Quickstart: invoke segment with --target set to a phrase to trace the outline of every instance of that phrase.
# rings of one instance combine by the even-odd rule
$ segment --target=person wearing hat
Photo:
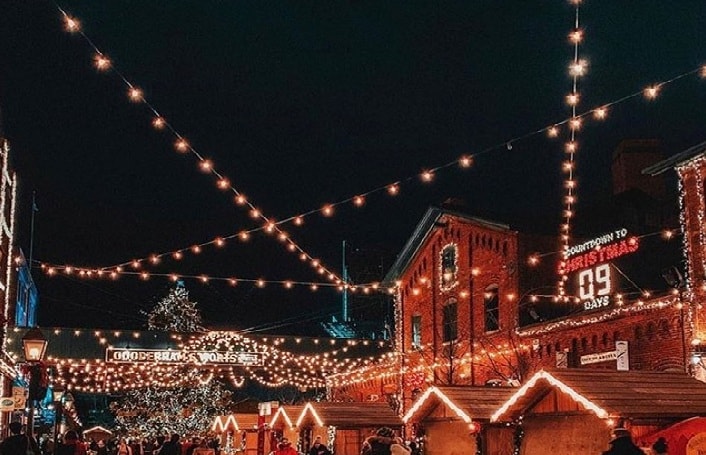
[[[324,443],[323,445],[321,436],[316,436],[313,445],[309,451],[309,455],[332,455],[332,453]]]
[[[603,452],[603,455],[647,455],[640,448],[633,443],[629,430],[622,428],[617,428],[613,430],[613,438],[609,443],[611,447],[609,450]]]
[[[390,427],[381,427],[376,431],[375,435],[368,437],[363,443],[361,455],[391,455],[391,446],[395,441],[395,433]]]
[[[277,450],[275,450],[274,455],[299,455],[296,449],[292,447],[291,442],[286,438],[282,438],[277,447]]]

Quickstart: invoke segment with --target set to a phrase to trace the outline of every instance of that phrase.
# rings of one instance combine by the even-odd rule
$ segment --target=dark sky
[[[385,185],[542,128],[570,115],[564,100],[571,83],[567,69],[573,51],[566,38],[573,25],[574,8],[565,1],[237,1],[70,1],[59,4],[82,21],[84,31],[185,137],[266,214],[281,219]],[[82,38],[62,32],[60,15],[51,1],[4,0],[0,6],[0,106],[21,182],[20,245],[29,250],[31,192],[36,191],[39,210],[36,219],[34,259],[52,263],[103,266],[189,246],[255,226],[245,211],[233,205],[231,194],[217,191],[212,178],[198,172],[195,158],[174,153],[170,134],[152,131],[146,107],[127,102],[124,85],[113,75],[97,74],[91,65],[92,52]],[[371,196],[363,210],[341,205],[333,218],[309,217],[304,227],[284,227],[306,251],[339,272],[343,239],[355,250],[375,251],[382,272],[402,246],[427,207],[451,196],[464,197],[472,212],[523,227],[528,224],[553,235],[560,216],[562,143],[539,135],[479,156],[473,170],[442,170],[430,186],[413,179],[395,199],[382,194]],[[588,1],[580,10],[586,36],[580,52],[590,63],[588,75],[579,81],[582,111],[620,98],[706,63],[706,4],[701,0]],[[589,121],[579,135],[582,146],[578,158],[579,212],[610,190],[610,154],[622,138],[662,139],[667,156],[704,140],[706,82],[692,75],[666,87],[655,102],[638,97],[616,106],[603,124]],[[167,281],[155,278],[145,284],[126,276],[117,283],[37,277],[41,296],[40,325],[141,327],[141,311],[166,292]],[[282,291],[277,285],[258,290],[251,285],[197,284],[187,284],[209,322],[247,327],[297,317],[303,320],[332,311],[339,297],[332,292]],[[257,233],[246,246],[235,240],[222,250],[206,249],[199,257],[165,262],[159,271],[280,280],[319,280],[316,275],[272,239]]]

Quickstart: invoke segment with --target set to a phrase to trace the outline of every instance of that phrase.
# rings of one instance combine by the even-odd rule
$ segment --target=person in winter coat
[[[364,441],[362,446],[361,455],[391,455],[391,446],[395,441],[395,433],[390,427],[382,427],[377,430],[375,435],[369,437]]]
[[[0,443],[0,454],[5,455],[26,455],[30,451],[34,452],[35,455],[40,455],[40,450],[33,438],[31,438],[27,435],[22,433],[22,424],[19,422],[11,422],[9,425],[11,435],[9,436]]]
[[[313,445],[309,451],[309,455],[332,455],[331,451],[329,450],[327,446],[323,444],[321,436],[316,436]]]
[[[666,440],[664,437],[661,437],[652,445],[652,449],[655,454],[656,455],[667,455],[668,453],[668,448]]]
[[[614,439],[608,443],[612,446],[608,451],[604,451],[602,455],[647,455],[640,448],[633,443],[630,432],[624,428],[617,428],[613,431]]]
[[[291,442],[287,438],[283,438],[279,443],[276,450],[274,451],[274,455],[299,455],[295,448],[292,447]]]

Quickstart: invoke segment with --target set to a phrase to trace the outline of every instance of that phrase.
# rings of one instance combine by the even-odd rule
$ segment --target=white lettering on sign
[[[618,356],[616,351],[610,351],[606,352],[586,355],[580,357],[580,361],[581,365],[591,364],[596,363],[613,360],[617,360]]]
[[[169,350],[115,348],[106,348],[106,361],[114,363],[180,363],[199,364],[203,365],[208,364],[222,364],[238,366],[262,366],[264,362],[263,354],[255,352],[209,351],[193,351]]]

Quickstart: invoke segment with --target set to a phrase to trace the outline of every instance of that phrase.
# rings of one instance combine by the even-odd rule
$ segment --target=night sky
[[[505,222],[519,229],[555,234],[561,213],[563,142],[540,135],[514,140],[570,116],[564,100],[572,85],[567,69],[574,52],[566,37],[573,26],[574,8],[566,1],[236,1],[70,1],[59,4],[82,21],[84,31],[161,113],[204,155],[267,215],[279,220],[413,176],[395,199],[383,193],[368,197],[366,207],[338,206],[334,217],[310,216],[303,227],[284,226],[305,250],[339,273],[342,241],[347,240],[350,255],[371,258],[358,276],[383,275],[428,206],[453,196],[465,199],[471,213]],[[232,194],[217,190],[213,178],[199,172],[194,156],[174,153],[172,135],[151,129],[148,109],[128,102],[124,84],[115,76],[94,71],[91,48],[78,36],[66,33],[54,3],[43,0],[4,0],[0,8],[0,108],[21,184],[19,246],[29,251],[31,194],[36,191],[38,208],[34,236],[34,259],[51,263],[100,267],[182,248],[256,226],[245,211],[232,203]],[[700,0],[588,1],[580,9],[586,37],[579,53],[590,63],[588,75],[579,81],[580,113],[694,69],[706,62],[706,3]],[[604,123],[588,121],[579,136],[577,212],[609,194],[611,153],[622,138],[662,139],[666,156],[705,140],[706,82],[693,75],[666,86],[655,102],[638,97],[615,106]],[[167,291],[168,280],[124,277],[116,283],[47,277],[35,272],[40,292],[40,326],[144,327],[143,312]],[[243,282],[234,289],[222,283],[186,282],[208,325],[278,328],[296,333],[336,310],[340,297],[334,291],[284,290],[273,284],[261,290]],[[259,233],[246,244],[232,239],[224,249],[207,248],[197,257],[187,253],[181,262],[166,260],[156,271],[257,279],[320,281],[317,275],[273,239]],[[421,184],[415,176],[421,171],[489,148],[469,171],[452,167],[439,172],[432,184]]]

